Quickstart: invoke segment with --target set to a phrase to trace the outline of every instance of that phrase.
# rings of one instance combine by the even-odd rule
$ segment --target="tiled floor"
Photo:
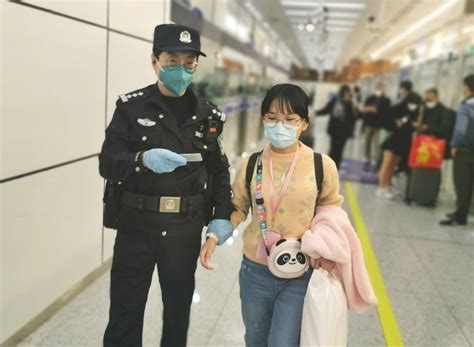
[[[442,228],[437,223],[444,213],[451,211],[450,202],[442,200],[436,209],[405,205],[400,198],[391,201],[374,198],[375,186],[352,183],[358,200],[403,339],[406,346],[472,346],[474,341],[474,226],[472,222],[468,227]],[[217,267],[212,273],[199,267],[197,273],[196,301],[193,305],[189,341],[189,346],[243,346],[243,324],[241,320],[238,278],[241,256],[241,244],[240,235],[235,235],[232,244],[226,244],[218,249],[213,260]],[[107,322],[108,306],[109,274],[106,273],[23,342],[20,346],[100,346],[103,333]],[[360,316],[350,312],[348,346],[381,346],[385,345],[376,309],[372,308]],[[156,274],[150,292],[145,317],[144,346],[157,346],[161,330],[161,298]],[[345,154],[356,159],[360,156],[360,143],[352,142]],[[327,143],[325,136],[317,132],[317,143]],[[403,180],[398,180],[399,189],[403,191]]]

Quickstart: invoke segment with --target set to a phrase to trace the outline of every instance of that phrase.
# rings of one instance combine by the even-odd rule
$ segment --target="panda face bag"
[[[300,277],[306,272],[309,266],[308,258],[301,250],[301,240],[294,238],[284,238],[274,242],[269,251],[269,237],[275,239],[278,235],[272,231],[267,229],[266,217],[262,189],[262,159],[260,154],[257,161],[256,186],[256,204],[260,230],[266,252],[268,268],[273,275],[279,278],[291,279]],[[283,197],[287,191],[288,185],[295,168],[300,152],[300,148],[298,148],[292,163],[286,176],[285,182],[283,184],[277,204],[271,207],[273,212],[273,216],[275,217],[281,203]],[[273,197],[274,193],[273,184],[273,175],[271,154],[269,154],[269,169],[271,181],[270,183],[271,205],[273,205]]]

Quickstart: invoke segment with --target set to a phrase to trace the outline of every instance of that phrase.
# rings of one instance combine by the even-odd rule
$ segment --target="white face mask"
[[[408,106],[407,106],[409,110],[413,112],[414,111],[417,109],[417,104],[408,104]]]
[[[376,90],[375,93],[375,95],[379,97],[382,96],[383,92],[379,90]]]
[[[426,107],[429,109],[431,109],[435,107],[436,106],[436,102],[425,102]]]

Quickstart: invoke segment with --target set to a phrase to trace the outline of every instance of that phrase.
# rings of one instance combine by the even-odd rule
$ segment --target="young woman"
[[[235,210],[230,218],[235,228],[247,218],[250,206],[252,207],[252,222],[245,230],[243,236],[244,245],[243,250],[244,255],[239,276],[242,313],[245,326],[245,342],[247,346],[298,346],[299,342],[304,298],[312,271],[311,266],[299,276],[291,279],[278,277],[268,268],[266,246],[269,251],[272,245],[277,245],[279,239],[298,240],[309,228],[314,215],[317,196],[313,150],[298,141],[300,134],[309,126],[308,107],[308,98],[302,89],[293,84],[280,84],[273,87],[268,91],[261,105],[261,114],[266,137],[271,144],[262,152],[261,161],[257,160],[250,187],[250,197],[246,185],[246,172],[248,159],[243,161],[233,186],[233,204]],[[318,205],[341,205],[343,200],[339,192],[339,181],[335,163],[328,156],[323,155],[324,178],[321,195],[318,200]],[[209,261],[216,244],[216,239],[208,239],[201,252],[201,264],[209,270]],[[320,258],[316,261],[315,268],[321,267],[331,272],[335,265],[332,261]],[[294,259],[286,259],[294,262],[303,260],[303,254],[298,254]],[[224,241],[217,235],[220,244]]]
[[[388,199],[392,199],[395,195],[391,188],[392,180],[397,165],[404,167],[408,166],[406,164],[412,140],[412,135],[415,129],[413,123],[418,121],[419,115],[419,108],[421,104],[421,97],[412,91],[412,85],[410,81],[403,81],[400,86],[400,94],[402,99],[398,104],[394,105],[390,111],[390,116],[385,125],[386,129],[393,130],[391,134],[382,145],[383,153],[383,158],[381,167],[379,173],[379,186],[376,192],[376,196]]]

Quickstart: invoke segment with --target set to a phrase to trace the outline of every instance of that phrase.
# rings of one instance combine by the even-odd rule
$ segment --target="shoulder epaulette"
[[[211,114],[212,112],[213,117],[219,120],[223,123],[226,121],[226,114],[222,111],[215,105],[212,103],[208,101],[206,101],[206,104],[209,106],[210,110]]]
[[[133,101],[142,99],[149,96],[150,91],[145,88],[143,88],[135,91],[124,94],[120,94],[119,97],[118,103],[126,103],[130,101]]]

